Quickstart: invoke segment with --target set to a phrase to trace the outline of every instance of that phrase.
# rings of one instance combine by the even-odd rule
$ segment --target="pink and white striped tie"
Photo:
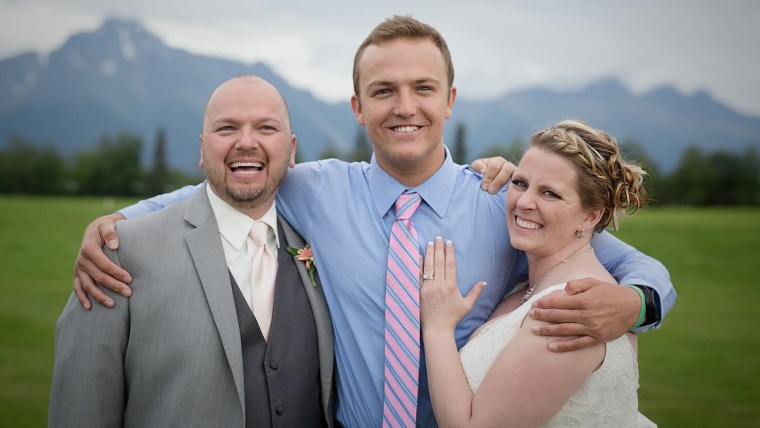
[[[421,197],[416,193],[403,193],[395,203],[396,219],[391,230],[386,281],[385,314],[385,369],[383,427],[411,427],[415,425],[419,382],[420,343],[419,298],[420,253],[417,235],[410,219],[421,203]]]

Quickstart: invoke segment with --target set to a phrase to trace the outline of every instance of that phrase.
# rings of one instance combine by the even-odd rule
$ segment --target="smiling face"
[[[289,166],[294,167],[296,139],[291,130],[287,108],[279,92],[268,82],[253,76],[243,76],[226,81],[213,93],[206,107],[201,142],[201,165],[206,172],[209,184],[216,195],[239,210],[255,218],[261,217],[270,207]]]
[[[514,248],[526,251],[530,255],[541,257],[554,254],[569,245],[578,243],[576,232],[582,228],[591,233],[599,217],[600,211],[590,211],[583,208],[578,191],[578,174],[575,166],[568,158],[541,148],[531,147],[525,153],[513,175],[507,195],[507,222],[511,243]],[[590,233],[584,239],[590,239]]]
[[[442,164],[445,156],[442,137],[446,119],[450,118],[456,94],[456,89],[449,87],[445,62],[439,48],[429,39],[414,39],[402,38],[367,47],[357,65],[359,79],[358,84],[359,94],[352,97],[352,108],[360,125],[365,126],[372,143],[377,162],[387,173],[406,186],[418,185],[434,174]]]

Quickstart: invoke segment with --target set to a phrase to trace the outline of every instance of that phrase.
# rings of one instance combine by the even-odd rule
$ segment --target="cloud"
[[[576,88],[598,78],[615,75],[639,92],[668,83],[686,92],[704,89],[743,112],[760,115],[760,56],[756,52],[760,37],[755,17],[760,16],[760,1],[736,0],[725,2],[688,0],[623,2],[546,0],[542,2],[468,0],[422,0],[411,3],[394,0],[368,5],[331,0],[317,2],[229,0],[224,2],[201,2],[190,6],[178,0],[139,0],[125,1],[69,0],[64,3],[51,0],[0,0],[0,58],[31,50],[48,52],[61,44],[69,34],[96,28],[105,17],[136,18],[170,45],[198,53],[240,60],[249,63],[263,60],[292,83],[328,100],[346,100],[351,94],[351,64],[356,47],[376,23],[393,14],[409,14],[438,28],[446,36],[454,57],[460,96],[467,98],[486,98],[500,95],[507,91],[538,85],[561,89]]]

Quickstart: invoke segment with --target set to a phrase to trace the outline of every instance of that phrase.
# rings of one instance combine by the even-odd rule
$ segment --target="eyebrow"
[[[397,86],[397,82],[389,80],[379,80],[373,81],[368,83],[365,88],[369,88],[377,86]],[[423,77],[413,80],[414,85],[415,84],[430,83],[441,84],[441,81],[435,78],[431,77]]]

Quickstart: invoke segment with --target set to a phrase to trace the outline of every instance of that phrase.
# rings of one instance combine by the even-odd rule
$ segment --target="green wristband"
[[[638,286],[632,285],[626,285],[631,288],[632,288],[639,294],[641,301],[641,307],[639,315],[637,320],[635,324],[631,329],[640,327],[643,323],[646,317],[646,310],[645,297],[643,292]]]

